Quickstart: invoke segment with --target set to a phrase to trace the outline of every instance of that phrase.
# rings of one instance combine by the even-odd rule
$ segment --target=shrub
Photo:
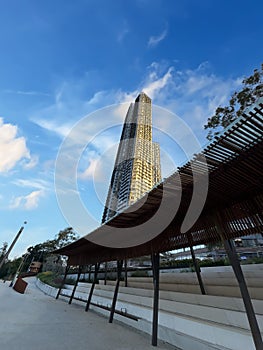
[[[131,274],[131,277],[148,277],[148,272],[146,271],[140,270],[138,270],[134,272]]]
[[[39,273],[37,276],[42,282],[47,284],[53,287],[57,287],[56,288],[60,287],[62,280],[62,279],[53,272],[51,271],[47,271],[45,272]]]

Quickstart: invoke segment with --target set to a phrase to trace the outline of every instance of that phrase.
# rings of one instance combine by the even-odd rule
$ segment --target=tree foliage
[[[53,251],[62,247],[74,241],[79,238],[76,232],[70,227],[60,230],[54,239],[45,241],[46,242],[36,244],[35,246],[30,246],[27,250],[27,256],[25,256],[22,272],[26,272],[29,268],[32,261],[38,261],[42,263],[46,262]],[[5,276],[9,276],[14,275],[24,255],[19,258],[12,261],[9,260],[0,270],[0,278]],[[3,256],[7,248],[7,244],[3,242],[3,246],[0,249],[0,262],[1,260],[1,256]],[[56,264],[57,263],[61,265],[60,256],[53,256],[51,260]],[[58,265],[56,268],[57,269],[61,268]]]
[[[7,250],[8,243],[7,242],[3,242],[2,247],[0,249],[0,263],[2,259],[3,258],[7,251]]]
[[[73,228],[69,227],[65,229],[60,231],[59,232],[56,236],[55,239],[56,249],[61,248],[70,243],[78,239],[79,237],[77,233],[75,232],[74,232]]]
[[[216,110],[214,115],[208,119],[207,123],[204,126],[205,129],[210,129],[208,133],[207,138],[210,140],[219,134],[221,130],[225,128],[235,120],[242,115],[245,109],[253,104],[258,98],[263,96],[263,64],[261,64],[261,69],[255,69],[252,75],[248,77],[243,79],[242,83],[242,87],[240,91],[234,92],[231,97],[227,106],[223,107],[219,106]]]

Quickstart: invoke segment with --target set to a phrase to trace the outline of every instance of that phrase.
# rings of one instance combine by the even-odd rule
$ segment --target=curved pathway
[[[68,305],[64,300],[56,300],[42,293],[35,285],[35,278],[31,277],[26,279],[28,286],[25,294],[19,294],[9,287],[9,283],[0,281],[0,330],[1,348],[11,350],[78,350],[82,349],[95,350],[147,350],[154,349],[150,344],[151,340],[149,335],[139,332],[129,327],[116,322],[109,324],[106,318],[92,311],[85,313],[83,307],[76,305]],[[157,350],[174,349],[174,347],[164,344],[160,341]]]

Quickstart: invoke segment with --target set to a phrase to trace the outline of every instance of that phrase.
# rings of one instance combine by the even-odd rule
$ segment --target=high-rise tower
[[[112,175],[106,203],[102,219],[102,223],[107,221],[116,214],[139,199],[157,183],[161,180],[160,153],[159,144],[152,142],[152,108],[151,99],[143,92],[136,98],[135,103],[131,103],[127,112],[122,132],[119,146]]]

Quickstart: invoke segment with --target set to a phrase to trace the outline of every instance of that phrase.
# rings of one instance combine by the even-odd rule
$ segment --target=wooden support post
[[[129,286],[128,285],[127,276],[128,278],[127,273],[127,259],[125,259],[124,262],[125,276],[125,287]]]
[[[256,350],[263,350],[263,346],[262,339],[260,331],[256,317],[251,299],[248,290],[247,286],[240,264],[233,241],[231,240],[224,240],[224,244],[228,257],[233,269],[239,285],[240,291],[242,296],[246,311],[248,319]]]
[[[206,295],[206,293],[205,289],[201,275],[200,268],[195,256],[194,250],[192,246],[190,246],[190,249],[193,262],[195,270],[197,277],[201,292],[204,295]]]
[[[157,346],[158,334],[158,319],[159,299],[159,272],[160,258],[159,253],[153,253],[152,256],[153,277],[154,289],[153,310],[152,331],[152,346]]]
[[[123,262],[122,260],[118,261],[117,262],[117,279],[114,294],[111,308],[109,320],[109,323],[112,323],[114,315],[117,299],[118,292],[119,288],[119,285],[121,277]]]
[[[108,284],[107,283],[107,278],[108,268],[108,264],[109,263],[105,262],[105,268],[104,281],[104,285]]]
[[[69,300],[68,304],[71,304],[74,297],[75,292],[80,278],[82,270],[82,266],[79,266],[77,278],[73,288],[71,296]]]
[[[66,266],[66,267],[63,279],[62,280],[62,281],[56,296],[56,299],[58,299],[61,292],[61,291],[66,279],[66,277],[68,273],[70,266]]]
[[[95,264],[94,278],[90,291],[88,299],[86,305],[85,310],[86,312],[90,309],[89,308],[91,301],[92,297],[96,282],[98,272],[100,264],[101,263],[99,263]]]
[[[88,280],[90,284],[91,278],[91,273],[92,265],[89,265],[89,269]]]
[[[252,335],[256,350],[263,350],[263,346],[262,339],[258,323],[256,317],[252,302],[250,296],[247,286],[240,264],[233,241],[225,239],[224,234],[224,226],[220,216],[218,214],[215,220],[217,229],[224,244],[226,252],[233,269],[235,275],[238,282],[241,294],[244,304]]]
[[[263,221],[263,211],[260,205],[258,205],[258,202],[254,199],[252,203],[253,203],[253,205],[254,209],[257,214],[256,215],[258,216],[259,220],[259,225],[261,225]],[[261,235],[263,239],[263,232],[261,232]]]

